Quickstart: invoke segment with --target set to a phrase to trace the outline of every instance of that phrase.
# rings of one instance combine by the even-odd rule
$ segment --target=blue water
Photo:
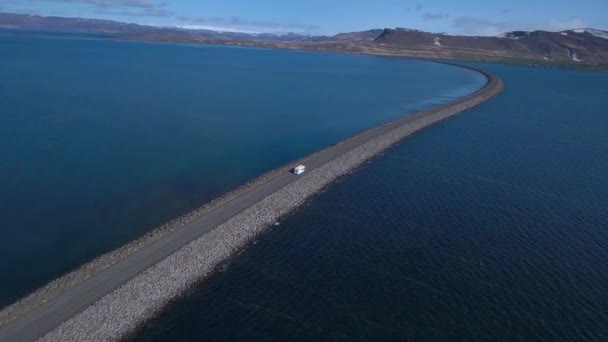
[[[476,73],[448,66],[425,62],[374,57],[190,45],[144,43],[101,40],[88,36],[0,31],[0,231],[2,237],[0,263],[0,307],[104,252],[111,250],[271,169],[383,122],[466,95],[481,87],[485,80]]]
[[[505,90],[498,98],[458,117],[420,132],[317,196],[227,265],[226,269],[199,286],[155,320],[150,323],[133,339],[143,341],[236,340],[315,341],[319,340],[504,341],[608,341],[608,143],[608,73],[485,64],[480,66],[500,76],[505,82]]]

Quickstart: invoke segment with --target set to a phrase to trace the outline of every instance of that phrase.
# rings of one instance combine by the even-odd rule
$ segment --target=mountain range
[[[432,58],[458,59],[521,62],[531,64],[564,65],[608,68],[608,31],[587,28],[581,28],[557,32],[539,31],[518,31],[506,32],[497,36],[468,36],[426,32],[412,29],[400,28],[377,29],[358,32],[342,33],[332,36],[315,36],[292,33],[285,34],[225,32],[168,27],[149,26],[106,20],[78,18],[52,17],[6,13],[0,13],[0,28],[92,33],[103,37],[136,40],[163,41],[264,47],[360,53]]]

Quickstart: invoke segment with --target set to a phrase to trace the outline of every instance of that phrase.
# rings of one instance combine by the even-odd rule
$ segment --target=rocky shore
[[[248,208],[199,238],[194,240],[159,263],[143,272],[77,315],[66,321],[40,339],[42,341],[75,341],[90,340],[99,341],[116,340],[124,337],[153,316],[173,299],[179,296],[207,276],[217,267],[253,239],[329,184],[408,136],[439,121],[446,119],[471,108],[498,94],[502,88],[502,82],[492,75],[482,72],[488,79],[488,84],[481,90],[454,103],[412,116],[401,124],[400,120],[388,124],[395,128],[343,154],[320,167],[312,170]],[[99,271],[110,266],[212,210],[288,170],[290,166],[286,166],[272,171],[212,202],[163,226],[144,237],[117,250],[102,256],[77,270],[53,282],[0,312],[0,336],[3,323],[8,323],[41,304],[50,300]],[[320,151],[290,165],[301,163],[325,151]]]

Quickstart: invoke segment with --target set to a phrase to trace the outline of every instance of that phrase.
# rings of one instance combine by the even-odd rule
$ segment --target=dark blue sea
[[[328,188],[225,266],[223,270],[194,289],[132,338],[138,341],[239,341],[244,340],[307,341],[608,341],[608,73],[492,64],[476,65],[502,77],[506,88],[499,97],[467,113],[420,132]]]
[[[2,306],[103,253],[113,249],[269,170],[381,123],[449,101],[479,89],[484,83],[483,77],[470,71],[428,62],[375,57],[192,45],[129,42],[97,39],[91,35],[13,31],[0,31],[0,301]]]

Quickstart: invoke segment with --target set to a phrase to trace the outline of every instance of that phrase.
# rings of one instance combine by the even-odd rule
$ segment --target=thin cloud
[[[237,17],[203,17],[181,16],[177,16],[176,19],[184,24],[181,26],[190,26],[197,25],[211,27],[218,27],[244,31],[269,32],[286,32],[290,31],[301,32],[309,32],[316,31],[321,28],[317,25],[313,25],[297,23],[281,23],[269,21],[253,21]]]
[[[173,11],[166,9],[167,3],[153,0],[34,0],[38,2],[60,3],[79,4],[92,7],[93,13],[107,15],[113,15],[137,17],[162,17],[167,18],[176,15]]]
[[[152,8],[161,7],[166,5],[166,3],[157,3],[151,0],[37,0],[35,1],[42,2],[67,3],[82,4],[94,6],[102,8],[114,8],[118,7],[131,8],[137,8],[148,9]]]
[[[422,11],[423,7],[421,4],[417,4],[416,8],[414,9],[418,12]]]
[[[176,12],[160,8],[147,8],[125,9],[117,9],[102,7],[95,9],[94,13],[98,14],[109,15],[127,16],[134,17],[147,17],[166,18],[170,18],[174,16]]]
[[[168,2],[161,0],[29,0],[37,2],[58,3],[78,4],[91,7],[92,12],[98,14],[106,16],[136,17],[143,18],[147,17],[164,18],[172,18],[178,22],[178,26],[185,27],[197,27],[220,28],[224,30],[246,31],[257,32],[287,32],[310,33],[320,30],[320,26],[300,23],[284,23],[269,21],[258,21],[245,19],[238,17],[213,17],[193,16],[177,13],[170,9]]]
[[[167,10],[140,11],[118,11],[100,10],[95,11],[96,14],[111,15],[119,16],[136,17],[147,17],[166,18],[170,18],[174,16],[175,12]]]

